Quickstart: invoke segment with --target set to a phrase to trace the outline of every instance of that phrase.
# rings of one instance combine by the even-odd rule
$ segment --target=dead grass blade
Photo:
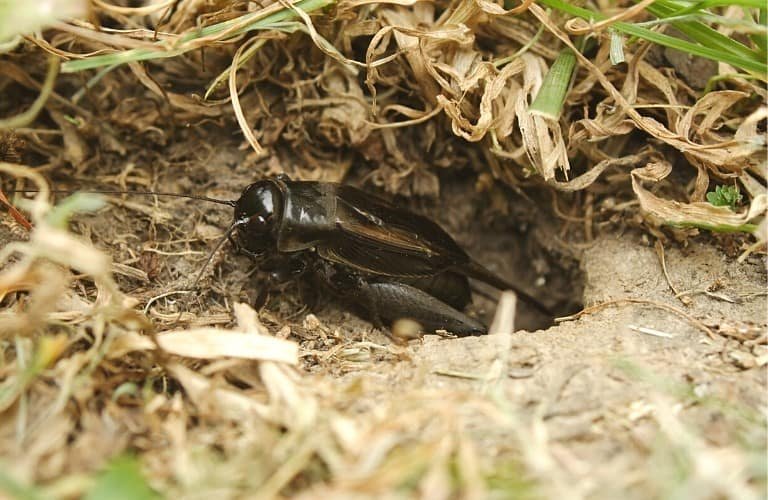
[[[707,202],[683,203],[662,199],[642,187],[642,180],[656,182],[665,178],[672,171],[672,166],[666,162],[653,162],[644,167],[632,170],[632,187],[644,211],[656,218],[662,223],[682,227],[693,227],[722,232],[754,232],[757,227],[749,222],[766,215],[768,208],[768,195],[761,194],[754,198],[748,210],[741,213],[733,212],[729,207],[717,207]]]
[[[0,120],[0,130],[7,129],[12,129],[24,127],[33,122],[47,101],[54,87],[54,84],[58,75],[60,66],[60,58],[53,56],[49,56],[48,63],[48,70],[39,95],[32,105],[26,111],[11,118],[7,118]]]
[[[259,41],[254,38],[240,46],[234,56],[232,66],[229,73],[229,86],[230,98],[234,112],[241,130],[246,139],[254,151],[257,155],[261,155],[265,152],[258,142],[253,132],[246,119],[238,96],[237,81],[236,76],[238,67],[240,63],[241,54],[251,45]]]
[[[292,342],[258,334],[233,332],[217,329],[200,329],[163,332],[155,337],[158,345],[166,352],[180,356],[198,359],[213,359],[223,357],[232,357],[255,360],[280,362],[294,365],[298,363],[298,346]]]

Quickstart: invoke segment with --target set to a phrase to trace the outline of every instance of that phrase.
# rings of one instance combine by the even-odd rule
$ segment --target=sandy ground
[[[411,345],[406,360],[374,356],[372,361],[324,367],[339,375],[339,387],[353,385],[365,388],[353,410],[365,414],[419,390],[492,396],[509,407],[517,424],[501,428],[481,412],[470,418],[473,438],[487,459],[502,456],[521,438],[543,468],[539,473],[551,479],[552,495],[610,497],[633,492],[635,498],[645,498],[650,490],[662,496],[677,490],[668,482],[681,448],[701,460],[700,484],[688,484],[681,490],[695,496],[707,488],[736,493],[726,474],[721,481],[706,469],[708,458],[741,460],[744,448],[760,455],[765,439],[763,421],[766,404],[766,273],[764,260],[757,258],[739,264],[711,246],[693,241],[688,248],[668,248],[664,254],[670,281],[682,298],[676,298],[663,274],[657,251],[642,237],[614,234],[598,238],[580,254],[585,306],[615,301],[615,305],[544,330],[508,332],[480,337],[447,340],[433,335]],[[319,314],[321,326],[329,331],[339,328],[339,318],[333,310]],[[481,247],[474,251],[493,260],[499,255]],[[385,343],[377,331],[362,337]],[[481,299],[478,309],[494,307]],[[357,322],[346,315],[346,329]],[[370,331],[363,325],[353,331]],[[415,404],[431,404],[428,398]]]
[[[326,387],[327,405],[374,436],[389,428],[396,442],[442,443],[446,432],[462,446],[470,446],[481,461],[476,468],[497,475],[496,491],[536,492],[545,496],[566,498],[665,497],[706,497],[713,491],[729,497],[757,497],[765,482],[766,336],[766,272],[764,256],[753,256],[740,264],[710,237],[691,238],[686,246],[667,242],[664,252],[668,281],[652,239],[633,229],[608,228],[588,244],[569,245],[559,238],[561,226],[533,204],[514,207],[510,214],[500,214],[483,194],[467,188],[466,180],[456,176],[441,184],[441,200],[415,202],[414,208],[440,222],[476,259],[535,295],[563,317],[594,305],[598,309],[554,326],[522,305],[516,309],[514,333],[507,325],[494,335],[457,339],[430,336],[399,346],[339,301],[325,297],[313,314],[305,308],[295,286],[274,293],[260,320],[274,334],[300,342],[304,382]],[[186,287],[231,219],[229,211],[193,201],[124,197],[97,213],[77,217],[72,228],[111,256],[120,288],[140,303],[159,330],[176,327],[180,307],[184,313],[181,326],[233,327],[232,303],[254,303],[262,282],[247,258],[223,250],[216,255],[203,280],[203,293],[190,300],[182,296],[155,297]],[[232,148],[222,147],[197,175],[220,180],[205,190],[190,176],[168,176],[158,187],[165,191],[199,192],[224,198],[237,196],[236,186],[247,185],[253,176]],[[471,311],[490,324],[495,314],[498,292],[478,285]],[[149,445],[141,437],[126,435],[88,461],[95,469],[115,448]],[[344,484],[311,486],[308,496],[356,490]],[[371,483],[363,480],[357,489],[370,494]],[[23,234],[16,228],[4,238],[17,239]]]
[[[638,197],[646,191],[671,202],[701,201],[708,191],[737,182],[763,192],[760,83],[726,78],[701,94],[717,64],[655,47],[644,61],[646,43],[627,44],[628,64],[610,64],[607,40],[579,71],[559,120],[533,119],[528,110],[559,47],[542,15],[497,16],[477,1],[451,12],[445,3],[389,6],[361,2],[314,17],[320,33],[347,58],[380,61],[355,69],[330,58],[303,34],[271,33],[230,81],[240,98],[230,102],[225,84],[204,100],[200,96],[215,78],[238,60],[237,44],[211,40],[180,57],[131,64],[100,73],[60,74],[53,97],[27,130],[0,136],[0,161],[28,165],[58,189],[154,190],[235,199],[250,182],[279,173],[306,180],[347,182],[370,189],[437,220],[475,259],[545,303],[561,320],[542,317],[522,303],[497,307],[500,292],[476,283],[469,313],[494,326],[492,335],[459,339],[431,336],[397,344],[347,304],[322,294],[313,311],[297,283],[271,291],[267,307],[237,322],[234,314],[257,302],[266,281],[250,261],[224,247],[205,268],[197,295],[187,290],[232,219],[231,208],[169,197],[113,195],[105,208],[71,218],[69,230],[88,242],[71,255],[41,241],[7,247],[30,236],[7,216],[0,221],[0,248],[21,248],[4,263],[0,340],[0,498],[8,484],[36,488],[29,496],[79,497],[116,457],[135,455],[135,476],[170,498],[235,498],[303,493],[305,498],[765,498],[768,340],[765,250],[737,263],[752,235],[714,235],[657,226],[663,212]],[[254,8],[277,8],[269,2],[171,2],[168,23],[111,12],[106,3],[91,7],[92,18],[112,27],[187,33]],[[293,355],[287,362],[226,354],[217,359],[161,348],[157,335],[180,329],[178,340],[197,327],[209,327],[207,341],[224,344],[220,329],[277,336]],[[1,117],[11,117],[31,107],[46,73],[45,52],[28,41],[3,58]],[[51,31],[50,46],[75,58],[137,42],[107,31],[89,33]],[[668,163],[673,173],[653,184],[637,168]],[[435,31],[439,37],[385,31],[396,26]],[[24,257],[52,247],[58,255],[36,260]],[[66,233],[57,233],[52,242],[76,246]],[[261,146],[247,145],[243,130],[255,133]],[[446,18],[462,29],[440,35]],[[4,190],[21,188],[7,175]]]
[[[765,270],[760,260],[739,264],[724,258],[719,251],[696,243],[684,251],[672,248],[665,253],[671,281],[680,291],[718,289],[718,295],[692,294],[688,306],[676,299],[662,273],[655,250],[630,237],[605,236],[584,251],[582,263],[586,284],[584,299],[587,305],[632,298],[648,303],[622,303],[545,330],[508,332],[488,336],[447,340],[432,335],[412,345],[408,360],[381,359],[358,366],[348,365],[338,383],[359,385],[364,388],[355,409],[363,414],[419,389],[489,396],[504,403],[514,421],[505,427],[479,411],[468,427],[483,457],[491,461],[523,442],[528,455],[522,459],[535,468],[552,495],[574,498],[585,496],[600,498],[663,496],[678,493],[706,499],[714,490],[737,497],[758,491],[741,490],[736,477],[707,468],[718,464],[736,469],[750,456],[758,461],[746,467],[761,467],[765,438],[763,421],[766,404]],[[682,486],[674,481],[675,470],[688,460],[697,479]],[[762,336],[762,340],[741,342],[721,335],[710,338],[701,325],[733,335]],[[420,404],[434,404],[428,397]]]
[[[664,253],[669,282],[665,277],[656,247],[636,231],[607,230],[590,243],[569,248],[555,242],[556,225],[543,225],[529,210],[506,217],[490,215],[477,194],[455,203],[461,184],[446,183],[441,203],[424,203],[417,209],[438,219],[478,260],[543,299],[561,315],[596,306],[594,311],[549,327],[521,304],[514,333],[506,326],[493,335],[458,339],[430,336],[399,346],[336,300],[325,300],[314,314],[304,309],[294,287],[275,293],[260,319],[273,333],[298,340],[302,348],[303,372],[332,388],[327,404],[359,424],[370,422],[385,427],[392,414],[429,411],[427,421],[445,415],[442,430],[461,414],[455,434],[478,452],[483,470],[496,470],[503,481],[519,475],[536,482],[545,496],[611,498],[679,495],[705,498],[712,492],[732,497],[757,498],[764,482],[766,385],[766,273],[764,257],[751,257],[739,264],[706,237],[690,239],[686,248],[669,243]],[[261,283],[246,258],[225,251],[217,255],[204,281],[205,292],[188,303],[175,296],[152,301],[153,297],[185,285],[196,272],[231,214],[180,200],[161,201],[153,207],[127,198],[96,214],[79,216],[73,228],[112,255],[121,288],[137,299],[157,325],[171,325],[184,307],[186,325],[232,326],[231,305],[234,301],[254,302]],[[496,291],[476,295],[472,311],[490,323],[494,315]],[[234,169],[232,183],[247,183],[247,174]],[[227,195],[215,186],[207,194]],[[430,431],[419,419],[418,433]],[[322,494],[323,486],[317,486],[309,496]],[[180,189],[172,183],[166,189]]]

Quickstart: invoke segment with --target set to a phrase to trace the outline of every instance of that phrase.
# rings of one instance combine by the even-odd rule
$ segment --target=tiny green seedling
[[[743,197],[737,186],[717,186],[714,191],[707,193],[706,197],[708,202],[715,206],[726,206],[733,210],[741,203]]]

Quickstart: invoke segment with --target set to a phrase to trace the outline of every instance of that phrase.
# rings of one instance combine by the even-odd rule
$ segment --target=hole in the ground
[[[503,215],[491,209],[488,193],[477,193],[464,182],[445,182],[441,187],[441,201],[428,209],[429,213],[454,236],[473,258],[495,273],[519,287],[549,309],[553,315],[545,315],[524,301],[519,299],[516,312],[515,329],[536,330],[554,325],[554,318],[571,314],[581,310],[584,287],[583,276],[576,254],[559,242],[557,235],[560,225],[559,221],[542,209],[546,201],[524,201],[511,207],[509,214]],[[493,319],[499,292],[483,284],[474,283],[473,309],[487,325]]]

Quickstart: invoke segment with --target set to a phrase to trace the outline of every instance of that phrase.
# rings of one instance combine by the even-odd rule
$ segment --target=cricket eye
[[[267,214],[266,216],[259,214],[257,214],[250,217],[247,224],[247,232],[262,234],[270,231],[272,227],[272,214]]]

